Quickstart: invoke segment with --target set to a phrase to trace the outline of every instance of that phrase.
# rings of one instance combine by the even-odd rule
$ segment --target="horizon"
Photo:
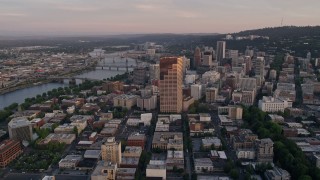
[[[246,29],[235,32],[219,33],[211,32],[191,33],[173,33],[169,32],[159,33],[151,33],[147,32],[143,33],[122,33],[116,34],[118,33],[100,34],[74,34],[76,33],[70,34],[36,34],[16,34],[6,35],[0,34],[0,40],[2,40],[8,38],[57,38],[61,38],[66,37],[70,38],[83,37],[89,37],[87,38],[93,37],[91,38],[98,37],[104,37],[131,36],[135,36],[156,35],[200,35],[198,36],[205,35],[219,35],[236,34],[242,32],[249,31],[253,31],[262,29],[273,28],[296,27],[298,28],[301,27],[320,27],[320,25],[310,26],[301,26],[290,25],[286,26],[282,26],[268,27],[249,29]]]
[[[71,36],[138,34],[163,34],[170,33],[174,34],[217,33],[222,34],[233,33],[250,29],[259,29],[267,27],[290,26],[315,26],[319,25],[318,18],[320,13],[316,8],[320,6],[320,2],[316,0],[311,0],[306,3],[299,0],[283,1],[272,0],[262,1],[245,0],[235,3],[230,0],[222,1],[213,1],[205,0],[196,2],[191,0],[134,0],[130,1],[126,0],[120,1],[111,0],[107,2],[99,0],[86,1],[84,0],[71,0],[67,2],[62,0],[28,0],[28,2],[21,0],[3,0],[0,15],[0,36]]]

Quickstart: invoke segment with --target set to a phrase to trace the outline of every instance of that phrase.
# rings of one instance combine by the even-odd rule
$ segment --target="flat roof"
[[[222,159],[227,159],[227,157],[224,151],[218,151],[219,157]]]

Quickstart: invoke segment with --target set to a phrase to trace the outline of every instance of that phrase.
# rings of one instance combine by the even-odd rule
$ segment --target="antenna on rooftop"
[[[282,16],[281,22],[281,26],[283,26],[283,18]]]

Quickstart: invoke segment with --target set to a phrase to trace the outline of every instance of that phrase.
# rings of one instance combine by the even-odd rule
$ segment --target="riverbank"
[[[38,79],[40,80],[36,80],[30,83],[26,83],[26,82],[22,84],[14,85],[16,86],[7,87],[0,89],[0,95],[3,95],[12,92],[22,89],[31,87],[39,85],[46,84],[52,82],[53,82],[53,80],[43,79]],[[58,76],[56,77],[73,77],[81,74],[87,72],[91,71],[95,69],[95,66],[91,66],[72,72],[61,74]]]

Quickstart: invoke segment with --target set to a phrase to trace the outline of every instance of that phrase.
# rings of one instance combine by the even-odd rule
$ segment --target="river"
[[[56,88],[69,86],[68,82],[63,83],[50,83],[32,86],[27,88],[21,89],[15,91],[0,95],[0,110],[12,104],[13,103],[23,103],[26,98],[30,98]],[[127,71],[126,70],[125,68],[120,68],[118,71],[116,68],[112,68],[110,71],[109,68],[99,69],[97,68],[96,70],[85,72],[74,77],[77,78],[84,78],[101,80],[109,78],[114,76],[118,74],[123,74]],[[111,64],[115,65],[119,65],[121,66],[126,64],[126,59],[118,57],[118,53],[114,53],[112,54],[108,54],[106,58],[102,59],[98,64],[98,66],[108,65]],[[127,58],[128,62],[128,66],[135,65],[136,63],[135,59]],[[76,83],[80,82],[78,79]],[[131,69],[129,68],[129,70],[133,70]]]

